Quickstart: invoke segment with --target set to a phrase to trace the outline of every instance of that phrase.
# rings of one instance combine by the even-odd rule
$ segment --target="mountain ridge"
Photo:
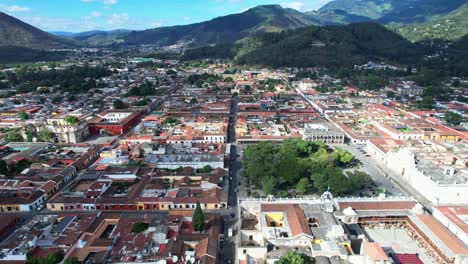
[[[76,47],[81,44],[77,41],[66,38],[58,37],[50,34],[37,28],[3,12],[0,12],[0,46],[14,46],[38,49],[48,49],[65,48]]]
[[[412,41],[425,41],[437,39],[443,40],[454,41],[462,38],[468,34],[468,2],[446,15],[434,17],[423,23],[404,25],[391,25],[389,28],[397,32],[406,38]]]
[[[282,8],[280,5],[265,5],[252,8],[244,12],[215,18],[208,21],[182,26],[175,26],[144,30],[145,31],[131,31],[125,38],[125,43],[132,44],[146,44],[171,45],[184,44],[200,46],[230,42],[234,42],[257,32],[274,32],[302,27],[320,23],[306,14],[293,9]]]
[[[252,8],[240,13],[215,18],[207,21],[191,24],[156,28],[138,31],[120,30],[105,31],[97,30],[76,33],[64,32],[54,32],[65,37],[57,36],[45,32],[4,13],[0,13],[0,45],[18,46],[37,49],[47,49],[77,47],[84,45],[91,46],[132,45],[152,45],[164,47],[170,46],[182,49],[240,42],[255,35],[271,32],[279,32],[312,26],[337,25],[368,22],[391,23],[388,27],[412,40],[410,30],[412,25],[407,27],[406,32],[403,26],[397,26],[394,17],[397,13],[400,20],[405,21],[412,19],[418,21],[422,20],[431,22],[437,19],[443,19],[453,13],[453,8],[459,8],[462,3],[466,4],[467,0],[333,0],[318,10],[304,13],[291,8],[284,8],[279,5],[263,5]],[[458,39],[462,35],[457,35]],[[463,33],[466,31],[458,30]]]
[[[350,15],[364,17],[383,24],[396,23],[403,23],[407,24],[412,23],[419,23],[427,21],[430,18],[435,15],[442,15],[447,14],[456,9],[468,1],[466,0],[389,0],[334,0],[321,7],[318,11],[319,14],[340,10],[345,12]]]

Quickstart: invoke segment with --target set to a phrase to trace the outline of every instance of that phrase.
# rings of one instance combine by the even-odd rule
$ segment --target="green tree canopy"
[[[74,257],[66,259],[64,263],[67,264],[80,264],[80,262],[77,257]]]
[[[141,233],[147,230],[149,226],[149,224],[142,222],[137,222],[132,225],[132,229],[131,232],[134,233]]]
[[[205,231],[205,218],[199,202],[197,202],[192,219],[192,224],[194,228],[195,231],[200,232]]]
[[[9,173],[7,164],[5,160],[1,159],[0,160],[0,174],[7,175]]]
[[[64,117],[64,122],[68,124],[69,125],[74,125],[78,124],[80,120],[79,119],[79,118],[75,116],[69,116],[71,115]]]
[[[201,169],[201,173],[210,173],[214,170],[213,169],[210,165],[206,165]]]
[[[126,109],[127,107],[127,106],[122,100],[118,99],[116,99],[113,103],[114,110],[115,109]]]
[[[279,261],[275,262],[275,264],[311,264],[315,263],[314,259],[310,257],[303,254],[298,253],[290,251],[283,256],[281,257]]]
[[[46,257],[36,257],[32,256],[29,254],[27,254],[27,256],[25,264],[56,264],[60,263],[63,259],[64,258],[64,254],[63,251],[56,251],[58,252],[48,254]]]
[[[447,112],[444,118],[446,122],[452,125],[456,126],[460,124],[463,120],[463,116],[457,113],[451,112]]]
[[[24,141],[23,137],[19,132],[15,131],[10,131],[6,133],[4,140],[7,142],[22,142]]]
[[[296,187],[296,191],[301,194],[302,194],[306,193],[307,189],[307,188],[309,185],[309,179],[307,178],[301,178],[297,184]]]
[[[299,189],[297,193],[306,193],[309,189],[308,179],[313,180],[313,185],[317,191],[323,191],[329,186],[339,194],[348,193],[352,191],[348,179],[341,170],[353,164],[354,158],[352,154],[345,150],[338,148],[330,149],[322,142],[311,142],[305,141],[299,138],[293,138],[283,141],[282,143],[264,142],[257,144],[248,146],[243,153],[243,162],[244,168],[243,173],[250,184],[262,189],[266,195],[273,193],[275,189],[282,190]]]
[[[28,119],[28,116],[25,111],[20,111],[19,113],[18,111],[18,117],[21,118],[19,119],[23,121]]]
[[[44,129],[38,132],[38,140],[42,142],[50,142],[54,139],[55,135],[53,132],[46,129]]]

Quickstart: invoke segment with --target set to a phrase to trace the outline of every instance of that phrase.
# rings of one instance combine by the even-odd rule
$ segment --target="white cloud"
[[[106,5],[112,5],[117,4],[118,1],[116,0],[105,0],[102,2]]]
[[[11,13],[22,12],[29,12],[31,9],[29,7],[14,5],[6,5],[0,4],[0,10]]]
[[[112,26],[123,26],[128,25],[131,18],[130,17],[127,13],[114,13],[107,19],[107,23]]]
[[[57,31],[70,31],[75,29],[78,24],[73,20],[68,18],[54,17],[32,16],[23,16],[22,15],[18,16],[18,18],[25,22],[34,26],[40,27],[42,29],[48,31],[52,30]]]
[[[301,11],[305,6],[306,5],[302,2],[298,1],[295,1],[291,2],[287,2],[281,3],[282,6],[286,8],[290,8],[295,9]]]
[[[158,28],[164,26],[165,22],[164,20],[158,20],[160,21],[156,21],[151,24],[151,27],[154,28]]]
[[[222,2],[220,3],[224,2],[233,3],[238,3],[244,1],[242,0],[216,0],[216,2]]]
[[[192,18],[188,16],[184,16],[182,19],[185,21],[190,21],[191,19]]]
[[[92,13],[91,11],[91,17],[97,18],[102,16],[102,14],[101,13],[97,11],[93,11]]]
[[[79,0],[82,2],[86,3],[97,2],[101,2],[105,5],[107,6],[112,5],[114,5],[118,3],[118,0]]]

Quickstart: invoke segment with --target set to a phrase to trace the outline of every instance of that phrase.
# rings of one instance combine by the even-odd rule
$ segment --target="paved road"
[[[373,179],[379,188],[385,188],[387,192],[387,195],[399,195],[412,196],[417,200],[429,210],[431,209],[432,205],[429,201],[425,198],[415,189],[407,184],[405,184],[401,178],[395,173],[389,169],[382,165],[378,164],[376,160],[371,157],[367,157],[359,150],[357,145],[350,145],[344,144],[338,146],[348,151],[361,161],[367,172]],[[361,148],[365,151],[365,147]]]
[[[231,143],[231,155],[229,159],[228,196],[228,210],[225,210],[225,234],[223,243],[221,245],[218,263],[234,263],[236,250],[236,235],[229,239],[228,234],[229,229],[235,230],[237,223],[237,192],[239,179],[240,163],[237,156],[236,135],[235,131],[238,107],[238,97],[232,97],[230,113],[227,135],[227,143]]]
[[[229,188],[228,203],[228,207],[237,207],[237,197],[238,181],[239,181],[238,177],[238,172],[240,168],[240,164],[238,160],[237,154],[236,138],[236,134],[235,132],[237,116],[238,106],[238,97],[233,97],[232,102],[229,121],[228,134],[228,141],[231,145],[231,154],[229,162]]]
[[[409,195],[406,192],[394,184],[390,179],[386,177],[386,172],[381,170],[376,164],[376,161],[369,157],[366,157],[361,151],[361,150],[365,151],[365,148],[359,146],[353,145],[342,144],[337,146],[348,151],[355,157],[362,162],[363,167],[362,169],[372,177],[378,188],[384,188],[388,196],[389,195]]]

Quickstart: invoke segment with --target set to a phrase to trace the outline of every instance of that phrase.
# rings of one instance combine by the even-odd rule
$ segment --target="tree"
[[[253,184],[258,187],[261,187],[261,181],[264,177],[274,175],[275,170],[276,170],[275,166],[272,162],[277,149],[272,142],[260,142],[259,144],[249,145],[245,150],[243,156],[243,161],[244,167],[243,174],[248,180],[250,184]]]
[[[151,101],[147,98],[143,98],[143,99],[137,101],[132,104],[135,106],[144,106],[148,105]]]
[[[147,230],[149,226],[149,224],[141,222],[137,222],[132,225],[132,229],[131,232],[134,233],[141,233]]]
[[[314,186],[319,192],[325,190],[329,188],[336,194],[340,195],[348,193],[352,188],[349,183],[348,179],[341,171],[341,170],[331,164],[326,166],[323,170],[316,172],[310,177],[313,181]]]
[[[25,132],[26,137],[26,141],[28,142],[32,142],[35,135],[35,132],[30,130],[29,130]]]
[[[335,163],[337,163],[340,165],[347,165],[354,160],[354,156],[350,153],[347,151],[340,148],[335,148],[334,153],[336,153],[336,158]]]
[[[289,185],[294,185],[298,181],[300,176],[298,168],[299,169],[297,157],[297,153],[294,148],[288,146],[283,144],[280,148],[280,150],[275,156],[273,161],[275,165],[276,169],[274,171],[274,176],[278,179],[282,180],[287,181]]]
[[[172,116],[168,116],[170,117],[165,118],[162,122],[161,124],[166,125],[164,124],[176,125],[180,122],[179,121],[176,117]]]
[[[38,132],[38,137],[39,141],[44,142],[51,142],[55,136],[55,134],[53,132],[46,129],[44,129]]]
[[[26,264],[56,264],[60,263],[63,259],[64,258],[64,254],[63,251],[56,251],[58,252],[48,254],[46,257],[35,257],[28,253],[26,259]]]
[[[434,105],[435,102],[432,96],[424,96],[422,100],[417,102],[416,101],[416,106],[420,109],[432,109]]]
[[[177,73],[177,72],[171,69],[170,69],[166,71],[166,74],[169,75],[176,75]]]
[[[298,253],[290,251],[283,256],[281,257],[279,261],[275,262],[275,264],[311,264],[316,262],[310,257],[303,254]]]
[[[1,159],[0,160],[0,174],[7,175],[9,173],[8,166],[5,160]]]
[[[192,224],[195,231],[200,232],[204,231],[205,229],[205,218],[199,202],[197,201],[196,207],[192,218]]]
[[[268,177],[264,177],[261,181],[262,187],[262,189],[265,195],[269,195],[272,194],[277,182],[277,180],[275,177],[271,176],[266,176]]]
[[[387,91],[386,94],[387,97],[390,98],[394,98],[395,96],[395,92],[393,91]]]
[[[197,102],[199,101],[195,98],[192,98],[190,101],[190,103],[191,105],[199,103]]]
[[[19,113],[18,111],[18,117],[21,118],[19,119],[23,121],[28,119],[28,116],[25,111],[20,111]]]
[[[301,194],[302,194],[306,193],[308,185],[309,185],[309,179],[307,178],[301,178],[297,184],[296,187],[296,191]]]
[[[210,165],[206,165],[201,169],[201,173],[211,173],[213,169]]]
[[[407,75],[411,75],[412,73],[412,66],[410,65],[408,65],[406,69],[406,73]]]
[[[359,172],[352,173],[348,173],[348,177],[351,188],[354,191],[361,190],[366,187],[372,186],[376,186],[375,182],[372,179],[369,175],[363,172]]]
[[[127,107],[125,103],[121,100],[120,99],[116,99],[113,103],[114,110],[115,109],[126,109]]]
[[[63,100],[61,96],[56,96],[52,98],[52,103],[57,104],[62,102]]]
[[[80,121],[78,117],[74,116],[67,116],[64,118],[64,122],[69,125],[76,125]]]
[[[172,185],[169,179],[168,178],[164,178],[162,184],[165,190],[166,190],[170,188],[171,188]]]
[[[460,125],[460,124],[463,120],[463,116],[460,115],[460,114],[452,112],[447,112],[444,118],[446,122],[452,125],[456,126]]]
[[[70,95],[67,99],[68,102],[71,102],[76,101],[76,98],[74,94]]]
[[[15,131],[8,131],[10,132],[6,133],[4,140],[7,142],[23,142],[24,140],[22,136],[19,132]]]
[[[65,260],[64,264],[80,264],[80,262],[77,257],[71,257],[73,258],[69,258]]]

